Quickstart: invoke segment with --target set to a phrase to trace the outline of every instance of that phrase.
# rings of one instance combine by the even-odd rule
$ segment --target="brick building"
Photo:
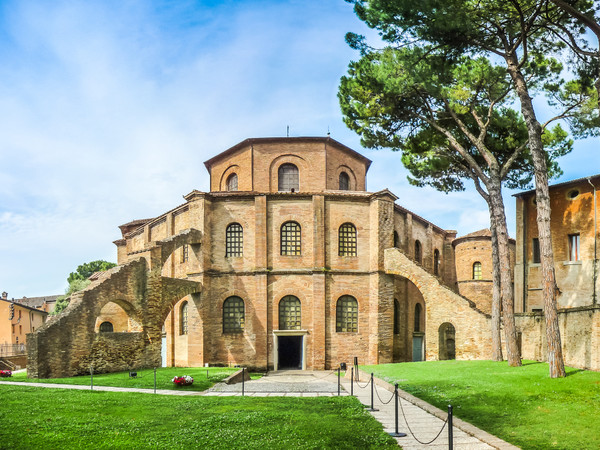
[[[43,310],[23,304],[20,300],[8,299],[8,293],[3,291],[0,301],[0,356],[10,356],[16,353],[24,353],[24,344],[26,344],[26,338],[28,333],[33,333],[45,323],[48,313]]]
[[[565,361],[569,365],[600,370],[600,308],[597,303],[600,287],[598,260],[599,249],[598,212],[600,205],[597,191],[600,186],[600,174],[550,186],[551,222],[555,271],[559,294],[557,299],[559,311],[559,321]],[[546,351],[541,278],[540,253],[536,217],[535,190],[516,194],[517,218],[515,280],[515,310],[521,312],[517,318],[517,326],[522,336],[522,349],[523,357],[534,359],[544,359]]]

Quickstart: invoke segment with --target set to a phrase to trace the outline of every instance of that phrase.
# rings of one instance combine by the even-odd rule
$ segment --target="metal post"
[[[405,437],[408,435],[405,433],[401,433],[400,434],[398,425],[399,419],[398,408],[399,402],[398,389],[398,385],[396,382],[395,387],[394,393],[395,401],[395,432],[393,433],[389,433],[391,436],[396,437]]]
[[[374,376],[372,372],[371,374],[371,382],[370,380],[371,386],[371,405],[370,409],[367,410],[371,411],[378,411],[378,409],[375,409],[374,406]]]
[[[157,370],[155,366],[154,371],[154,394],[156,394],[157,386],[156,376],[156,372]]]
[[[90,366],[91,383],[91,390],[93,390],[93,366]]]
[[[351,393],[352,397],[354,395],[353,392],[353,387],[354,371],[354,367],[352,367],[351,370]]]
[[[207,381],[209,377],[209,372],[208,368],[206,373]]]
[[[358,368],[358,357],[355,356],[354,359],[354,367],[356,371],[356,380],[359,381],[360,381],[359,373]]]
[[[342,395],[341,394],[340,377],[340,367],[338,367],[338,381],[337,385],[338,391],[338,396]]]
[[[449,450],[453,450],[453,409],[452,405],[448,405],[448,440]]]
[[[245,386],[245,368],[242,368],[242,396],[244,396]]]

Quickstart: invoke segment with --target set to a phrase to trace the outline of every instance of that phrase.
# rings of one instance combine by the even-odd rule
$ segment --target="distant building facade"
[[[8,354],[17,352],[24,353],[24,346],[26,343],[26,337],[28,333],[33,333],[45,323],[48,313],[43,310],[23,304],[20,300],[8,299],[8,293],[3,292],[0,301],[0,356],[12,356]]]

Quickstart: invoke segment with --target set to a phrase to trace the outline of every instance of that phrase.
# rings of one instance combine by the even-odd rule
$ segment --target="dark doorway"
[[[278,370],[287,369],[302,369],[302,342],[303,336],[278,336]]]

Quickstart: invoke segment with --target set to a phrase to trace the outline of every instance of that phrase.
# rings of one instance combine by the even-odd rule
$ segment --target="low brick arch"
[[[456,359],[463,357],[471,359],[491,359],[491,317],[478,309],[473,302],[461,296],[446,286],[440,283],[439,279],[414,262],[398,248],[389,248],[385,251],[384,264],[386,273],[403,277],[409,280],[418,288],[422,295],[425,303],[425,339],[427,343],[426,352],[426,360],[437,360],[439,356],[439,339],[438,328],[444,323],[449,322],[465,324],[462,328],[456,329],[455,340]]]
[[[91,367],[96,372],[112,372],[144,367],[158,367],[161,362],[161,346],[162,328],[166,316],[176,302],[187,295],[200,293],[203,287],[199,282],[160,276],[162,266],[174,249],[184,244],[199,245],[202,235],[198,230],[190,229],[148,247],[149,259],[140,257],[109,270],[105,275],[82,291],[75,293],[65,311],[28,336],[28,377],[36,378],[66,377],[88,373]],[[118,304],[135,320],[139,322],[139,331],[123,333],[95,333],[95,322],[103,307],[110,302]]]

